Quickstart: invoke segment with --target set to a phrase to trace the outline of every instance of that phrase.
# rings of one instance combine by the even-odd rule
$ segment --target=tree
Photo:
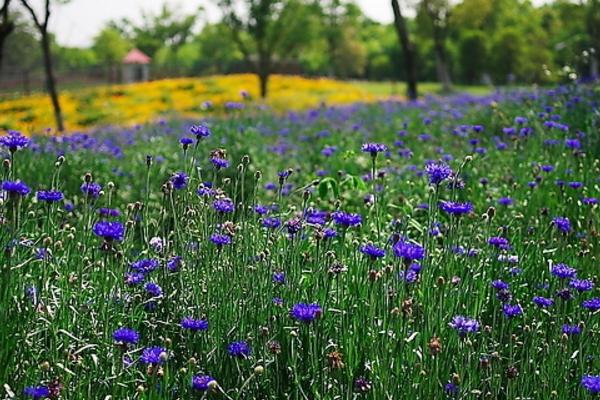
[[[15,25],[14,21],[10,18],[9,11],[9,7],[12,0],[4,0],[2,7],[0,9],[0,14],[1,18],[0,23],[0,71],[3,65],[4,45],[7,38],[15,29]]]
[[[307,19],[307,10],[298,0],[220,0],[219,5],[224,15],[224,21],[230,29],[233,39],[242,53],[245,61],[254,71],[258,75],[261,97],[266,98],[268,91],[268,81],[274,67],[275,56],[283,60],[295,53],[305,43],[309,40],[309,31],[304,30],[304,24]]]
[[[600,0],[588,0],[586,7],[586,26],[591,46],[589,53],[589,73],[592,78],[599,78],[600,50]]]
[[[429,19],[430,27],[429,27],[432,37],[434,45],[434,51],[436,58],[436,64],[438,79],[442,85],[443,91],[448,92],[451,90],[451,82],[449,70],[449,61],[445,42],[448,34],[448,24],[450,12],[450,6],[448,0],[423,0],[421,5],[422,10]]]
[[[48,29],[48,25],[51,13],[51,0],[45,0],[44,6],[43,19],[40,19],[35,11],[30,4],[28,0],[21,0],[21,2],[30,14],[33,21],[41,36],[41,43],[44,67],[46,78],[46,85],[53,107],[57,130],[61,132],[64,131],[64,123],[55,80],[53,69],[51,49],[51,38]]]
[[[137,25],[126,18],[119,21],[114,21],[108,25],[121,32],[123,36],[130,39],[137,48],[152,57],[161,47],[166,46],[171,48],[175,51],[181,46],[187,42],[192,35],[193,29],[197,21],[198,13],[202,11],[200,7],[198,11],[189,15],[182,15],[178,13],[165,2],[159,14],[142,13],[142,21],[141,25]]]
[[[469,84],[473,84],[478,82],[481,79],[484,72],[488,54],[486,42],[486,36],[482,31],[476,30],[465,30],[460,37],[459,46],[459,64],[463,81]]]
[[[410,39],[405,19],[401,11],[398,0],[391,0],[391,3],[394,15],[394,23],[403,53],[406,72],[407,86],[407,94],[410,100],[415,100],[417,97],[417,81],[416,58],[416,52],[413,44]]]
[[[120,64],[123,58],[127,53],[131,46],[129,42],[125,39],[119,31],[111,27],[106,27],[94,38],[94,42],[92,47],[97,58],[102,64],[108,67],[109,71],[109,82],[113,82],[116,81],[116,71],[115,67]]]

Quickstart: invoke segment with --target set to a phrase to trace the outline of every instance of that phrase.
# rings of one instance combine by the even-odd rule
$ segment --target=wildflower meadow
[[[274,112],[257,105],[250,99],[232,100],[226,113],[199,119],[168,119],[128,128],[108,127],[66,136],[25,136],[12,130],[0,139],[3,149],[1,214],[0,381],[4,398],[103,399],[591,399],[600,392],[599,194],[600,164],[600,90],[592,83],[580,83],[548,88],[498,91],[485,96],[459,95],[426,98],[412,102],[390,101],[310,108],[306,111]]]

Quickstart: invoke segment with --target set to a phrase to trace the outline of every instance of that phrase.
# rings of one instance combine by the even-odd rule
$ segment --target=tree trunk
[[[443,92],[449,92],[452,90],[452,86],[449,71],[447,60],[446,52],[443,34],[434,25],[434,49],[436,56],[436,67],[438,79],[442,85]]]
[[[44,66],[46,77],[46,85],[53,106],[57,130],[60,132],[64,132],[64,126],[62,114],[53,71],[51,54],[50,43],[50,38],[47,31],[42,31],[42,41],[41,39],[42,46]]]
[[[405,20],[401,12],[399,5],[398,0],[391,0],[391,3],[394,14],[394,23],[400,43],[404,57],[404,60],[407,84],[407,94],[410,100],[416,100],[418,95],[417,88],[417,79],[415,50],[413,45],[410,40]]]
[[[260,90],[260,94],[261,98],[265,99],[268,94],[268,82],[271,71],[271,57],[267,52],[263,51],[259,51],[259,57],[257,69],[257,74],[259,78]]]

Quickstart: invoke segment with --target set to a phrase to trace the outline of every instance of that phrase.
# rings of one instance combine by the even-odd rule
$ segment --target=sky
[[[160,11],[162,5],[167,0],[71,0],[69,4],[57,6],[51,15],[50,28],[61,45],[76,47],[85,47],[91,45],[94,37],[108,21],[127,17],[137,23],[141,20],[141,11],[156,13]],[[192,12],[202,5],[206,11],[203,22],[213,22],[218,20],[220,16],[218,11],[214,5],[214,0],[168,0],[172,8],[176,8],[183,14]],[[389,0],[356,0],[367,16],[382,23],[388,23],[394,20]],[[42,4],[41,0],[32,0],[32,3]]]

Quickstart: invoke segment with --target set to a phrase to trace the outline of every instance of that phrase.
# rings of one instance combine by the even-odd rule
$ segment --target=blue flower
[[[577,273],[576,269],[562,263],[561,263],[554,265],[551,270],[552,275],[553,275],[561,279],[568,279],[575,278]]]
[[[230,213],[234,211],[235,207],[233,201],[229,198],[225,197],[225,198],[216,199],[213,203],[213,208],[217,211],[221,213]]]
[[[564,233],[569,233],[571,230],[571,226],[570,221],[568,218],[564,217],[554,217],[552,221],[552,224],[560,231]]]
[[[375,246],[374,245],[369,243],[365,245],[360,248],[360,252],[368,256],[372,259],[375,259],[380,258],[385,256],[385,250]]]
[[[271,229],[275,229],[279,227],[281,225],[281,221],[279,218],[273,217],[267,217],[263,219],[262,224],[263,227]]]
[[[149,294],[154,297],[158,297],[162,295],[162,289],[159,285],[154,282],[147,282],[144,286],[144,290]]]
[[[594,284],[592,280],[588,279],[578,279],[574,278],[569,282],[569,286],[575,289],[580,292],[590,291],[594,288]]]
[[[592,394],[600,394],[600,375],[584,375],[581,380],[581,384],[586,390]]]
[[[373,156],[376,156],[378,152],[383,152],[387,150],[387,146],[383,144],[379,143],[366,143],[361,146],[362,153],[363,152],[369,153]]]
[[[25,396],[32,397],[30,398],[37,399],[43,399],[49,397],[50,393],[49,387],[45,386],[29,386],[31,387],[26,387],[23,392]]]
[[[421,245],[408,242],[406,239],[400,239],[393,247],[393,251],[396,256],[400,258],[403,258],[406,262],[410,262],[414,260],[422,260],[425,256],[425,249]]]
[[[150,347],[144,349],[142,354],[140,358],[140,361],[145,364],[153,364],[158,365],[162,364],[166,361],[167,357],[167,353],[165,348],[158,346]]]
[[[435,185],[439,185],[443,181],[447,179],[452,176],[453,172],[451,168],[447,164],[443,162],[439,162],[429,161],[425,167],[425,171],[429,177],[430,184]]]
[[[290,311],[290,316],[297,321],[307,324],[312,322],[321,316],[323,312],[321,306],[316,303],[309,304],[305,303],[298,303],[294,305]]]
[[[222,247],[222,246],[231,244],[232,241],[230,236],[225,234],[223,234],[213,233],[210,238],[211,242],[217,246],[218,247]]]
[[[186,188],[189,180],[189,179],[188,175],[184,172],[176,172],[171,176],[170,180],[176,190],[180,190]]]
[[[545,308],[550,307],[550,306],[554,305],[554,300],[551,298],[547,298],[539,296],[535,296],[532,301],[537,305],[540,307]]]
[[[251,348],[246,341],[241,341],[233,342],[228,345],[227,350],[230,356],[240,358],[244,358],[248,357],[251,353]]]
[[[138,332],[129,328],[123,327],[119,328],[113,332],[113,339],[117,342],[128,344],[134,344],[138,343],[140,337]]]
[[[44,201],[49,203],[52,202],[57,202],[63,200],[64,197],[62,192],[60,191],[38,191],[36,194],[38,200],[40,201]]]
[[[600,297],[595,297],[582,302],[582,307],[594,312],[600,310]]]
[[[218,169],[225,168],[229,167],[229,162],[227,159],[219,157],[212,157],[210,160],[213,165]]]
[[[578,335],[581,333],[581,329],[579,326],[575,325],[564,324],[562,327],[562,332],[563,334],[572,335]]]
[[[93,199],[94,199],[98,198],[102,189],[101,185],[97,183],[91,182],[84,182],[80,187],[81,192],[87,197]]]
[[[26,147],[30,144],[31,140],[24,136],[22,136],[20,132],[14,131],[9,131],[7,136],[0,137],[0,145],[1,145],[9,149],[10,152],[13,153],[21,149]]]
[[[479,331],[480,325],[478,321],[472,318],[460,315],[456,315],[449,324],[450,327],[454,329],[458,332],[459,336],[463,337],[470,333],[476,333]]]
[[[93,233],[97,236],[104,238],[107,242],[114,241],[122,241],[124,237],[124,227],[122,223],[114,221],[98,221],[93,227]]]
[[[512,318],[516,316],[521,315],[523,314],[523,310],[521,306],[518,304],[514,305],[510,304],[504,304],[502,308],[503,314],[508,318]]]
[[[25,196],[29,194],[31,190],[26,184],[20,181],[3,181],[1,188],[11,196]]]
[[[211,136],[211,131],[209,127],[203,124],[199,124],[201,125],[192,125],[189,130],[189,132],[195,136],[196,136],[197,140],[199,140]]]
[[[215,379],[210,376],[206,375],[201,375],[197,376],[193,376],[192,379],[192,387],[194,390],[205,391],[209,390],[211,382],[216,382]]]
[[[160,265],[159,261],[155,259],[141,259],[131,264],[130,267],[132,270],[143,273],[148,273],[157,269]]]
[[[337,211],[332,213],[332,217],[335,223],[342,226],[347,227],[351,227],[356,226],[361,224],[362,220],[362,216],[358,214],[346,213],[342,211]]]
[[[275,283],[281,284],[281,285],[285,284],[286,280],[285,277],[285,273],[281,271],[277,272],[274,272],[272,276],[272,281]]]
[[[443,211],[449,214],[456,215],[460,215],[467,214],[473,211],[473,205],[469,202],[462,203],[458,202],[446,201],[439,201],[439,208]]]
[[[203,318],[201,319],[194,319],[191,317],[186,317],[182,319],[180,324],[183,329],[185,329],[193,331],[204,331],[208,329],[209,325],[207,320]]]

